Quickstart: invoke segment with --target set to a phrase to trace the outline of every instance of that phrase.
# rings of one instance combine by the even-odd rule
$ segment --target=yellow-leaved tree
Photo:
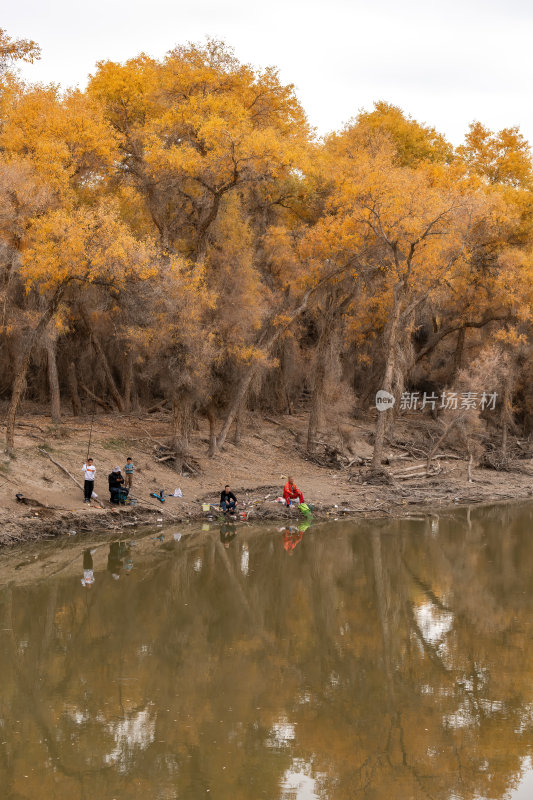
[[[452,282],[458,269],[469,258],[470,238],[475,219],[480,215],[484,206],[484,196],[476,192],[461,169],[429,161],[421,162],[416,169],[401,164],[394,143],[380,132],[370,139],[355,126],[332,138],[329,143],[334,184],[322,219],[317,226],[330,241],[338,239],[337,249],[345,248],[358,258],[360,272],[364,272],[378,301],[376,310],[383,321],[383,370],[380,388],[390,394],[402,381],[397,374],[402,337],[412,326],[415,313],[445,281]],[[392,409],[378,412],[372,466],[376,471],[381,465],[386,427],[392,413]]]
[[[103,202],[93,207],[62,208],[53,210],[34,220],[28,229],[25,247],[21,255],[20,275],[25,284],[27,294],[36,293],[38,309],[35,315],[36,321],[20,351],[6,422],[6,452],[12,452],[14,448],[14,430],[16,414],[24,388],[32,350],[63,302],[75,299],[80,289],[88,285],[102,285],[109,289],[118,289],[129,280],[149,277],[153,270],[150,244],[139,242],[121,220],[113,204]]]
[[[230,48],[218,41],[209,40],[205,46],[191,45],[175,48],[162,63],[142,56],[122,64],[101,62],[89,85],[90,94],[103,104],[107,118],[116,131],[122,153],[119,175],[122,180],[131,183],[142,193],[163,247],[199,261],[204,260],[210,228],[218,216],[223,196],[261,184],[263,191],[273,190],[277,181],[298,167],[308,132],[305,116],[290,85],[284,86],[273,68],[260,72],[238,62]]]

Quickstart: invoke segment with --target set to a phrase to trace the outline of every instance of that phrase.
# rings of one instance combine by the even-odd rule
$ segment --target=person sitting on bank
[[[221,493],[220,502],[220,506],[221,510],[225,513],[227,512],[234,513],[235,511],[237,501],[235,495],[230,489],[229,485],[226,485],[224,489]]]
[[[291,506],[291,501],[298,500],[300,504],[304,503],[304,498],[302,493],[295,484],[292,476],[289,476],[287,482],[284,487],[283,492],[283,497],[285,500],[287,506]]]
[[[108,482],[110,494],[110,502],[114,504],[119,504],[121,499],[127,496],[129,490],[124,488],[124,478],[122,475],[120,467],[115,467],[109,475],[108,478]]]

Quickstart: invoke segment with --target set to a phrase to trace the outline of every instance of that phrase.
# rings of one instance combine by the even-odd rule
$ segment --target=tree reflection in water
[[[440,800],[509,797],[530,764],[533,740],[533,625],[531,512],[526,508],[499,507],[445,515],[436,520],[351,523],[311,527],[288,559],[281,532],[247,528],[189,536],[136,553],[134,570],[124,543],[94,556],[95,585],[88,593],[80,584],[79,564],[46,580],[8,583],[0,588],[1,639],[0,782],[6,798],[196,798],[210,796],[219,800],[326,798],[331,800],[433,798]],[[116,580],[126,559],[130,566],[127,580]]]

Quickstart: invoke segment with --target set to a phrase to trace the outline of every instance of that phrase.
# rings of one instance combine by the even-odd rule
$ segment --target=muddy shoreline
[[[258,502],[256,498],[268,487],[263,486],[239,491],[242,499],[238,517],[225,517],[214,509],[209,512],[202,511],[201,506],[191,509],[173,507],[171,512],[162,505],[160,509],[136,507],[94,509],[94,515],[85,510],[81,512],[55,512],[51,509],[30,507],[26,515],[4,525],[0,535],[0,550],[31,542],[46,541],[74,535],[82,537],[107,532],[114,534],[158,526],[163,529],[180,524],[207,523],[214,526],[224,523],[248,524],[276,522],[293,526],[304,519],[297,509],[286,507],[269,499]],[[483,491],[478,484],[461,492],[457,486],[442,487],[446,496],[429,489],[425,489],[426,497],[421,499],[420,492],[409,497],[390,497],[398,487],[387,487],[382,500],[367,502],[361,497],[356,508],[353,503],[337,504],[314,504],[312,518],[314,522],[334,521],[352,519],[405,518],[415,514],[430,515],[472,505],[492,505],[533,500],[533,490],[527,487],[507,487],[500,492]]]
[[[90,419],[67,419],[59,426],[50,426],[48,418],[34,414],[18,421],[15,458],[0,462],[0,551],[27,542],[44,541],[68,536],[71,531],[80,537],[98,532],[117,533],[141,527],[194,523],[218,524],[221,516],[213,507],[205,513],[202,504],[218,505],[221,487],[228,482],[237,496],[239,513],[248,523],[275,522],[294,524],[303,518],[298,511],[275,502],[289,474],[293,475],[308,504],[312,504],[314,521],[331,521],[345,518],[399,518],[417,513],[428,514],[460,506],[529,500],[533,498],[533,461],[528,456],[516,461],[512,470],[504,472],[469,465],[450,449],[434,457],[432,473],[428,475],[424,458],[412,454],[417,450],[404,444],[413,433],[410,421],[402,422],[401,443],[391,443],[386,454],[386,473],[379,479],[370,475],[372,421],[353,424],[353,444],[358,456],[342,466],[310,461],[305,449],[306,413],[274,422],[258,414],[248,418],[239,447],[229,442],[217,458],[207,458],[207,428],[197,430],[191,440],[191,452],[199,471],[194,475],[181,475],[157,458],[158,444],[168,433],[168,419],[163,415],[100,416],[92,430],[91,452],[97,467],[96,487],[101,507],[84,505],[79,483],[86,445],[80,448],[80,437],[87,435]],[[107,473],[131,455],[135,462],[134,493],[138,501],[136,506],[110,506],[107,488]],[[167,499],[163,505],[151,496],[163,488]],[[19,492],[27,499],[25,504],[16,500]],[[181,497],[172,496],[177,487],[183,492]]]

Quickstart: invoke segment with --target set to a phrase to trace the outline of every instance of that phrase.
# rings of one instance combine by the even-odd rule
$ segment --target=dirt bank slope
[[[485,502],[527,498],[533,495],[533,471],[528,460],[521,461],[517,471],[503,473],[475,468],[468,482],[466,464],[455,457],[437,459],[439,473],[431,477],[403,477],[410,468],[424,463],[406,448],[391,447],[388,454],[391,460],[388,468],[396,476],[390,484],[370,485],[366,483],[371,446],[371,423],[349,423],[352,433],[351,449],[355,457],[346,456],[342,470],[323,464],[336,459],[323,459],[322,466],[306,459],[304,445],[307,414],[271,419],[249,414],[239,447],[228,441],[223,453],[210,460],[207,456],[207,428],[193,432],[191,454],[200,471],[195,475],[178,475],[168,463],[155,461],[159,444],[169,437],[169,416],[162,413],[155,415],[96,415],[92,431],[91,453],[97,466],[96,490],[104,508],[84,506],[82,492],[46,457],[44,450],[83,483],[81,468],[86,456],[92,418],[68,418],[59,426],[50,425],[49,418],[35,414],[20,418],[16,434],[16,459],[0,459],[0,546],[27,540],[63,535],[73,528],[79,533],[101,529],[119,530],[122,526],[163,519],[164,523],[205,517],[201,502],[217,502],[220,489],[227,482],[232,486],[250,520],[297,516],[273,501],[290,472],[308,500],[315,505],[315,516],[334,518],[348,515],[399,514],[418,506],[436,507],[456,503]],[[107,474],[116,464],[122,467],[130,454],[136,466],[134,491],[139,500],[137,507],[116,509],[108,503]],[[168,492],[180,487],[184,498],[168,498],[163,506],[149,494],[161,488]],[[16,492],[42,505],[17,503]],[[406,420],[403,440],[410,434]]]

